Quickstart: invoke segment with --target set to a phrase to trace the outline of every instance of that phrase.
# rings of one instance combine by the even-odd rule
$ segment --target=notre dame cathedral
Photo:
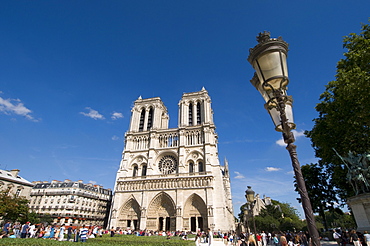
[[[125,135],[125,144],[119,169],[117,173],[110,219],[110,227],[126,229],[168,230],[173,231],[178,230],[192,231],[205,230],[209,228],[214,230],[229,231],[235,228],[232,204],[229,173],[227,160],[221,167],[218,155],[217,138],[213,117],[210,97],[204,87],[200,92],[184,93],[179,103],[178,128],[168,129],[169,118],[166,107],[159,97],[144,99],[140,97],[134,102],[129,129]]]

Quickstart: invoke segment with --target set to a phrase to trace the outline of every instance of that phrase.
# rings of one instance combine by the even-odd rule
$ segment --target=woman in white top
[[[370,233],[369,235],[368,231],[364,231],[364,238],[367,245],[368,246],[370,246]]]

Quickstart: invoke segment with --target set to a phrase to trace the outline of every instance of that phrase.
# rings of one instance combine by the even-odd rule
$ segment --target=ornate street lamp
[[[284,42],[281,37],[277,38],[270,38],[270,33],[265,31],[257,36],[258,43],[255,47],[250,49],[248,60],[256,71],[251,81],[252,85],[260,92],[265,101],[265,107],[270,115],[275,125],[275,130],[283,133],[284,142],[287,144],[287,149],[290,155],[294,171],[298,189],[301,199],[307,223],[309,233],[314,246],[319,246],[320,242],[310,201],[308,195],[298,159],[296,149],[294,136],[291,130],[296,128],[293,120],[292,105],[292,97],[287,95],[287,86],[289,82],[288,74],[287,61],[288,43]]]
[[[246,195],[245,196],[248,203],[249,208],[251,216],[252,216],[253,226],[255,236],[256,234],[256,230],[254,214],[255,197],[255,193],[251,188],[251,186],[247,186],[248,189],[245,191]]]

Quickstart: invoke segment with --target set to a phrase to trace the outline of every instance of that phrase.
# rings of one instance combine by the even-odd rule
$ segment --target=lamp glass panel
[[[287,119],[288,119],[288,122],[290,129],[295,129],[294,119],[293,116],[292,105],[288,103],[286,103],[285,111]]]
[[[276,108],[272,108],[268,110],[268,114],[269,113],[272,120],[275,126],[275,130],[281,129],[281,124],[280,113]]]
[[[276,108],[272,108],[267,111],[269,112],[271,119],[272,119],[275,126],[275,130],[281,132],[283,131],[281,121],[280,113]],[[287,119],[289,128],[291,129],[295,129],[296,127],[293,117],[292,105],[288,103],[285,106],[285,112]]]
[[[280,79],[284,76],[288,77],[287,67],[286,63],[286,55],[281,51],[281,56],[282,62],[280,59],[280,51],[275,51],[263,54],[259,57],[258,57],[254,63],[254,67],[261,82],[266,81],[274,77],[279,77],[268,82],[275,90],[281,87],[280,83],[282,79]],[[269,90],[269,87],[264,89]],[[280,66],[283,64],[283,67]]]

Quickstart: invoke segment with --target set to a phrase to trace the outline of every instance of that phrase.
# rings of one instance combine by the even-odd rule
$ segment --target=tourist
[[[20,222],[15,222],[13,226],[13,231],[16,237],[16,238],[20,238],[20,232],[21,226]]]
[[[333,237],[336,242],[337,242],[338,246],[341,246],[342,238],[341,234],[337,231],[334,229],[333,232]]]
[[[368,231],[364,231],[364,235],[362,236],[364,236],[364,240],[367,245],[368,246],[370,246],[370,233],[369,235]]]
[[[263,230],[261,234],[263,246],[267,246],[267,235]]]
[[[87,235],[89,231],[85,226],[86,225],[83,225],[79,232],[80,236],[81,242],[86,242],[87,238],[88,235]]]
[[[250,235],[248,239],[248,244],[247,242],[248,246],[257,246],[257,244],[255,240],[255,237],[252,235]]]
[[[209,227],[208,229],[208,246],[211,246],[213,242],[213,233]]]
[[[356,230],[352,230],[350,233],[350,243],[353,243],[354,245],[355,246],[360,246],[360,243],[359,238],[356,232]]]
[[[72,239],[73,229],[72,225],[71,223],[67,230],[67,241],[70,241]]]
[[[64,239],[64,235],[65,227],[63,223],[59,230],[59,236],[58,241],[63,241]]]
[[[113,226],[112,227],[110,231],[110,237],[113,237],[115,234],[115,230]]]
[[[11,229],[11,225],[10,221],[8,221],[4,224],[3,229],[3,231],[7,234],[9,234],[9,230]]]
[[[281,246],[287,246],[287,239],[283,233],[281,233],[280,240],[279,241]]]
[[[74,231],[75,237],[74,238],[74,242],[78,242],[79,241],[80,229],[81,228],[77,227],[76,228]]]
[[[23,225],[21,229],[21,238],[26,238],[29,230],[29,226],[30,222],[25,222],[27,223]]]

